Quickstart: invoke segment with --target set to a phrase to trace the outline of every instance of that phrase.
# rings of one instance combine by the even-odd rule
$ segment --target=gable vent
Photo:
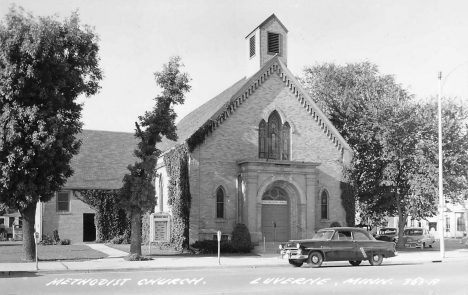
[[[253,57],[255,54],[255,35],[251,37],[250,40],[250,57]]]
[[[280,53],[280,35],[276,33],[272,33],[268,32],[268,52],[269,54],[273,54]]]

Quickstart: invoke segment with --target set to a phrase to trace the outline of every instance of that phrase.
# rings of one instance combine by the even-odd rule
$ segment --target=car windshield
[[[323,230],[325,231],[320,231],[316,233],[312,239],[315,240],[330,240],[333,235],[334,231],[330,230]]]
[[[405,232],[405,235],[410,236],[414,236],[421,235],[423,234],[423,230],[419,229],[414,229],[410,230],[406,230]]]
[[[393,228],[384,228],[386,229],[381,229],[380,232],[381,235],[385,235],[396,234],[397,230]]]

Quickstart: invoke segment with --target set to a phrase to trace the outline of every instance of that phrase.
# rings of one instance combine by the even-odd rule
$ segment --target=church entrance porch
[[[315,230],[315,197],[317,193],[317,169],[318,163],[256,159],[237,160],[241,172],[238,175],[238,222],[243,223],[247,226],[251,234],[252,243],[257,244],[264,241],[269,242],[283,242],[293,239],[303,239],[307,237],[306,232]]]

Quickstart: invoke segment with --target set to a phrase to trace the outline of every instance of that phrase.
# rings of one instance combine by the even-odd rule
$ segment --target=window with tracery
[[[323,191],[321,195],[321,219],[329,219],[328,210],[328,195],[326,191]]]
[[[219,187],[216,192],[216,218],[220,219],[224,219],[225,217],[225,195],[224,191],[222,187]]]
[[[282,154],[282,159],[285,160],[290,160],[290,127],[288,122],[286,122],[283,126],[283,135],[282,139],[283,143]]]
[[[259,127],[259,132],[258,136],[259,140],[259,152],[258,154],[259,158],[282,160],[291,160],[291,128],[288,122],[282,124],[281,119],[278,113],[275,110],[270,116],[267,123],[265,120],[261,120]]]
[[[259,125],[259,158],[266,158],[266,122],[263,120],[262,120]]]

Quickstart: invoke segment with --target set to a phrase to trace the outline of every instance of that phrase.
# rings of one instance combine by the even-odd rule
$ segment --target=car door
[[[332,259],[336,261],[341,260],[339,261],[348,260],[354,260],[356,256],[356,246],[353,240],[352,235],[350,230],[337,230],[333,238],[332,243]]]

